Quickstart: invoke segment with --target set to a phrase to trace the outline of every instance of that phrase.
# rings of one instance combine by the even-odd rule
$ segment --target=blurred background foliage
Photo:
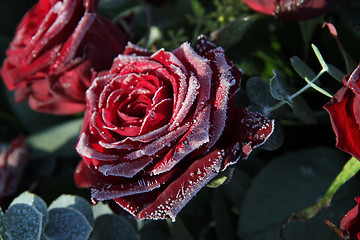
[[[291,95],[307,84],[293,67],[290,59],[296,56],[317,74],[322,68],[311,46],[316,45],[326,62],[333,65],[343,74],[350,73],[360,61],[360,1],[348,0],[336,5],[332,10],[317,18],[304,21],[285,21],[254,12],[239,0],[160,0],[156,1],[124,0],[100,0],[99,12],[125,28],[131,36],[131,41],[143,47],[155,50],[162,48],[171,51],[185,41],[195,44],[198,35],[203,34],[226,51],[227,55],[243,72],[242,87],[238,97],[238,105],[261,111],[279,103],[279,99],[274,98],[271,79],[283,87],[278,89]],[[220,186],[213,185],[200,191],[179,214],[176,222],[162,221],[136,221],[126,215],[121,216],[131,227],[126,238],[121,238],[118,233],[114,239],[193,239],[206,240],[216,239],[225,240],[280,239],[280,225],[294,212],[314,203],[320,198],[350,156],[334,148],[335,140],[327,113],[322,108],[329,98],[310,88],[290,105],[286,104],[267,114],[278,122],[275,133],[268,143],[261,149],[256,150],[248,159],[240,162],[220,176],[226,182]],[[1,209],[7,209],[15,196],[26,190],[36,193],[48,205],[62,194],[74,194],[89,200],[90,190],[76,188],[73,179],[73,172],[80,159],[74,149],[81,122],[81,115],[61,117],[37,113],[29,109],[26,103],[14,105],[11,94],[1,82],[0,109],[0,142],[4,146],[21,133],[27,137],[27,142],[32,148],[32,158],[26,169],[17,193],[1,202]],[[327,219],[337,225],[346,212],[355,205],[353,198],[359,194],[360,176],[356,176],[336,193],[333,204],[311,220],[289,224],[284,231],[285,239],[341,239],[322,220]],[[6,50],[15,33],[16,27],[24,14],[37,1],[33,0],[0,0],[0,60],[4,59]],[[316,83],[332,95],[341,87],[341,83],[328,74],[324,74]],[[324,22],[331,22],[337,29],[339,38],[350,59],[348,66],[335,40],[327,28],[322,26]],[[119,220],[105,218],[97,223],[107,231],[96,230],[95,235],[107,232],[117,232],[116,226],[106,223]],[[94,212],[110,211],[107,207]]]

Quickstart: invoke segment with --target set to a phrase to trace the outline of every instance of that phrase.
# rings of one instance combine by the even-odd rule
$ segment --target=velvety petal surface
[[[349,153],[355,157],[360,160],[360,149],[359,145],[360,137],[360,112],[359,108],[360,100],[360,91],[358,86],[360,79],[360,67],[358,66],[352,74],[344,77],[344,87],[342,87],[324,107],[329,113],[333,129],[336,135],[336,146],[340,149],[344,151]]]

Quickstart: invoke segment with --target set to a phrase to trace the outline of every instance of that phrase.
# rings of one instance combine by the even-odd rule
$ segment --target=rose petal
[[[336,146],[340,149],[344,151],[349,153],[358,159],[360,159],[360,149],[358,145],[358,141],[360,138],[359,123],[359,116],[355,115],[360,112],[359,107],[359,97],[360,91],[357,85],[360,79],[360,66],[358,66],[351,75],[344,77],[344,82],[345,86],[340,89],[333,97],[323,108],[329,113],[333,129],[336,135]]]
[[[222,151],[217,149],[216,149],[204,157],[196,161],[179,177],[164,189],[161,193],[157,193],[146,195],[147,198],[143,198],[139,195],[114,199],[117,203],[132,214],[138,219],[161,219],[170,218],[174,221],[177,214],[190,199],[207,183],[219,172],[222,158]]]
[[[226,146],[225,153],[225,158],[222,165],[222,170],[226,169],[230,165],[235,164],[239,159],[243,159],[248,157],[252,150],[265,143],[272,133],[274,129],[275,120],[271,120],[258,113],[247,110],[241,108],[237,108],[235,114],[232,127],[232,133],[233,137],[231,142],[225,143],[229,140],[225,139],[224,138],[224,142]]]
[[[154,165],[153,169],[150,174],[155,175],[166,172],[173,168],[176,164],[192,152],[208,142],[210,138],[209,133],[209,122],[210,116],[211,106],[207,106],[196,116],[194,118],[194,123],[188,131],[165,156],[160,162]]]
[[[213,75],[212,70],[210,67],[210,61],[207,59],[202,57],[193,50],[188,43],[184,43],[178,48],[173,51],[174,55],[180,59],[187,67],[188,71],[190,70],[195,72],[198,82],[199,80],[199,85],[200,91],[199,89],[198,103],[197,107],[194,113],[195,115],[202,110],[203,106],[210,97],[211,83],[211,76]],[[191,66],[197,66],[194,70]]]
[[[358,238],[360,231],[360,221],[359,210],[360,198],[359,196],[354,199],[357,203],[357,205],[346,214],[342,219],[340,223],[340,228],[342,231],[344,235],[344,239],[354,240],[358,240],[360,238]]]

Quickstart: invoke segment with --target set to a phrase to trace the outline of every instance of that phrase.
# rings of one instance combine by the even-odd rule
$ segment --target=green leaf
[[[334,66],[330,64],[328,64],[329,69],[328,72],[331,76],[340,82],[342,82],[342,80],[345,75],[344,73]]]
[[[292,99],[292,109],[297,118],[302,122],[308,124],[313,124],[317,122],[315,116],[313,112],[309,106],[303,98],[300,95]]]
[[[291,216],[283,226],[284,228],[289,222],[299,221],[303,221],[313,217],[317,214],[323,209],[329,207],[334,195],[339,189],[342,186],[348,181],[357,173],[359,172],[360,168],[360,162],[356,158],[352,157],[345,165],[342,170],[331,184],[324,196],[318,201],[313,205],[295,213]]]
[[[251,179],[247,173],[239,167],[235,167],[233,170],[231,180],[227,183],[223,185],[224,189],[224,192],[228,200],[235,206],[239,208],[240,208],[245,196],[247,188],[248,188],[251,182]]]
[[[228,203],[221,188],[219,188],[214,191],[212,206],[213,215],[215,222],[215,227],[218,238],[216,239],[223,240],[232,240],[236,239],[234,222],[232,218]]]
[[[289,98],[290,96],[290,94],[288,92],[287,85],[285,80],[282,75],[274,70],[273,72],[275,76],[270,79],[270,92],[273,97],[281,101],[285,101],[287,104],[291,106],[292,104]]]
[[[304,44],[304,52],[307,53],[309,45],[315,31],[322,23],[323,19],[321,18],[316,18],[312,19],[303,21],[299,21],[299,24],[301,31]]]
[[[332,148],[312,148],[304,150],[291,152],[279,157],[272,159],[269,163],[254,179],[249,189],[241,211],[238,232],[238,236],[244,240],[256,240],[265,239],[280,240],[280,227],[291,214],[312,204],[322,197],[329,185],[331,181],[337,174],[347,156],[342,152]],[[353,191],[360,186],[356,181],[353,185],[349,185],[337,193],[337,197],[332,206],[324,212],[308,221],[292,223],[287,226],[284,232],[285,239],[300,240],[318,240],[316,239],[338,240],[338,236],[334,233],[323,223],[323,219],[328,219],[333,222],[339,222],[346,212],[344,209],[351,209],[353,206]]]
[[[48,209],[50,210],[56,208],[72,208],[80,212],[87,220],[90,225],[93,225],[94,219],[93,211],[92,210],[91,206],[88,201],[87,201],[81,197],[72,195],[64,194],[63,194],[52,202],[49,207]]]
[[[138,235],[132,225],[124,218],[120,216],[113,214],[105,214],[95,219],[94,227],[93,231],[91,235],[91,239],[98,240],[108,239],[127,240],[135,240],[139,239]]]
[[[190,0],[191,7],[192,5],[192,10],[195,16],[199,17],[203,17],[205,12],[205,8],[204,8],[199,0],[192,0],[191,2]]]
[[[227,176],[218,176],[220,177],[216,177],[209,182],[206,186],[212,188],[216,188],[220,186],[226,182],[227,178]]]
[[[316,75],[314,71],[304,62],[299,58],[300,57],[295,56],[291,58],[290,57],[290,62],[295,71],[297,72],[299,76],[300,76],[304,79],[306,78],[310,80],[310,81],[316,77]]]
[[[46,203],[43,200],[43,199],[36,195],[27,191],[25,192],[24,192],[18,196],[12,201],[10,206],[15,205],[13,204],[23,203],[27,204],[33,207],[40,213],[41,213],[42,219],[42,231],[44,230],[48,220],[48,212]]]
[[[5,224],[6,232],[10,240],[39,240],[41,235],[42,218],[42,214],[29,204],[21,203],[16,203],[18,204],[11,205],[8,209],[5,214]]]
[[[85,217],[78,211],[72,208],[54,208],[49,211],[49,220],[44,233],[47,238],[54,240],[74,239],[79,240],[86,240],[89,238],[92,228],[89,224]]]
[[[75,149],[75,145],[78,139],[78,136],[84,119],[80,118],[48,128],[45,129],[31,135],[26,139],[26,143],[34,150],[33,155],[35,157],[41,157],[50,155],[55,156],[61,156],[66,157],[77,156]]]
[[[255,22],[256,18],[254,17],[249,16],[247,17],[238,19],[230,23],[224,27],[219,29],[211,34],[211,41],[220,46],[227,47],[232,45],[236,43],[241,40],[244,35],[249,27]]]
[[[232,176],[233,170],[234,169],[230,168],[228,170],[221,172],[208,183],[207,182],[206,187],[212,188],[216,188],[224,184],[225,182],[230,180]]]
[[[246,85],[246,92],[248,96],[250,101],[260,107],[259,111],[266,115],[270,114],[269,113],[269,109],[274,105],[278,103],[278,100],[274,99],[274,98],[271,94],[269,88],[269,84],[265,82],[262,78],[256,77],[252,77],[247,80]]]

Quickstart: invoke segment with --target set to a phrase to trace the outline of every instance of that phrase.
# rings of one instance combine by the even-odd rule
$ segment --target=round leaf
[[[291,64],[295,70],[303,79],[306,78],[310,80],[310,81],[316,77],[316,75],[314,71],[304,62],[299,58],[300,57],[295,56],[290,59]]]
[[[279,73],[274,70],[273,72],[275,76],[270,79],[270,91],[272,96],[276,99],[281,100],[279,101],[284,101],[291,106],[291,102],[289,99],[290,95],[288,92],[287,85],[285,80],[283,76]]]
[[[89,224],[85,217],[78,211],[72,208],[54,208],[49,211],[49,221],[47,225],[44,233],[47,238],[54,240],[74,239],[79,240],[87,240],[92,230],[92,228]]]
[[[255,104],[261,108],[259,111],[260,111],[266,115],[268,115],[269,114],[268,109],[279,102],[279,101],[274,98],[271,94],[270,91],[269,84],[262,79],[258,77],[250,77],[246,83],[246,92],[248,96],[250,101]]]
[[[6,232],[10,240],[20,240],[18,239],[27,240],[36,240],[40,239],[41,234],[42,220],[42,214],[33,207],[27,204],[23,203],[16,203],[18,204],[11,205],[8,209],[5,214],[5,224]]]
[[[91,207],[89,203],[84,199],[78,196],[70,195],[63,194],[55,200],[50,204],[49,209],[60,208],[64,208],[69,207],[77,210],[78,211],[86,218],[90,225],[92,225],[94,220],[93,212]]]
[[[17,204],[20,203],[25,203],[30,205],[36,209],[40,214],[41,212],[42,220],[42,230],[44,229],[46,224],[48,220],[48,212],[46,203],[43,200],[43,199],[36,195],[32,193],[25,191],[27,192],[24,192],[15,198],[11,203],[11,205]]]

